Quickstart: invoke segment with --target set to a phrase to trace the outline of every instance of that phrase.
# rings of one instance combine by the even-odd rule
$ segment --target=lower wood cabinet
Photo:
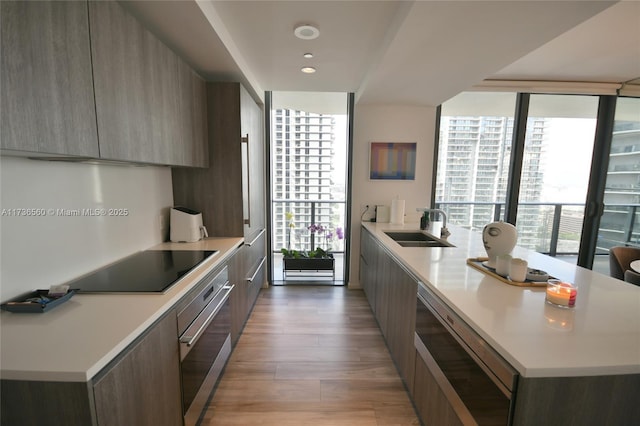
[[[2,380],[0,392],[1,396],[0,425],[5,426],[74,426],[95,425],[95,414],[92,408],[92,402],[93,396],[89,385],[85,382],[51,382],[12,380]]]
[[[414,341],[416,314],[415,306],[418,282],[408,272],[391,258],[389,258],[390,280],[388,284],[388,317],[387,322],[388,332],[387,343],[397,368],[411,393],[414,380],[415,358],[415,350]]]
[[[263,229],[254,240],[248,242],[239,248],[229,262],[230,282],[235,285],[231,298],[232,331],[231,332],[232,344],[235,345],[252,310],[261,289],[266,280],[266,234]]]
[[[183,424],[176,311],[170,311],[127,348],[89,382],[54,382],[7,380],[1,381],[2,403],[0,421],[1,426],[80,426],[99,425],[174,426]]]
[[[418,281],[394,259],[371,235],[365,228],[361,228],[361,243],[363,248],[361,258],[361,281],[364,277],[363,287],[396,366],[408,389],[412,389],[415,364],[415,350],[413,340],[415,329],[415,307]]]
[[[181,392],[177,322],[175,311],[171,311],[127,350],[125,354],[106,367],[106,372],[93,381],[97,422],[99,426],[118,425],[127,425],[170,426],[181,425],[183,421]]]
[[[236,251],[232,258],[228,262],[230,284],[235,285],[230,297],[231,313],[231,342],[234,347],[241,333],[248,316],[246,305],[247,293],[248,291],[245,279],[246,275],[245,247],[241,246]]]
[[[360,247],[360,282],[372,310],[375,314],[376,308],[376,288],[377,276],[375,272],[375,267],[378,263],[377,258],[377,252],[375,249],[375,241],[370,233],[365,228],[361,228]]]

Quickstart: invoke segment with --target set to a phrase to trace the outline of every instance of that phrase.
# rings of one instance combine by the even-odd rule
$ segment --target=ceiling
[[[375,103],[436,106],[459,93],[488,80],[520,80],[621,83],[640,77],[640,1],[483,1],[366,1],[284,1],[136,0],[120,2],[208,80],[242,81],[257,100],[263,99],[264,91],[355,92],[358,104]],[[294,36],[294,27],[302,24],[315,25],[321,32],[315,40],[300,40]],[[316,68],[316,74],[305,75],[299,70],[307,64]],[[313,59],[305,59],[302,55],[307,52],[313,53]]]

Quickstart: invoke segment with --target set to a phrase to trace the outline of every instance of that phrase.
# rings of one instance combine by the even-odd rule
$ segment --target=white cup
[[[526,260],[518,258],[514,258],[511,260],[510,267],[509,276],[511,280],[518,282],[524,282],[526,279],[528,268],[528,263]]]
[[[497,274],[506,277],[510,274],[510,267],[512,256],[508,254],[503,254],[496,257],[496,267],[495,269]]]

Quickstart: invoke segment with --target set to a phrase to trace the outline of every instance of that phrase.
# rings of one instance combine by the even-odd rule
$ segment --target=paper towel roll
[[[404,222],[405,200],[393,199],[391,203],[390,214],[390,223],[395,224],[403,224]]]

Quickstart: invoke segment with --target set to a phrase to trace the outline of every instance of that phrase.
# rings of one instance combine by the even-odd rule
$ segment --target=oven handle
[[[229,285],[228,281],[222,288],[222,291],[226,291],[226,293],[217,305],[209,315],[204,323],[198,329],[193,335],[187,335],[188,329],[184,335],[180,337],[180,343],[185,344],[188,348],[197,342],[197,341],[212,321],[217,313],[219,312],[223,305],[229,298],[230,294],[234,287],[234,285]],[[213,303],[214,303],[215,299],[203,309],[203,311],[207,310],[208,306]]]

